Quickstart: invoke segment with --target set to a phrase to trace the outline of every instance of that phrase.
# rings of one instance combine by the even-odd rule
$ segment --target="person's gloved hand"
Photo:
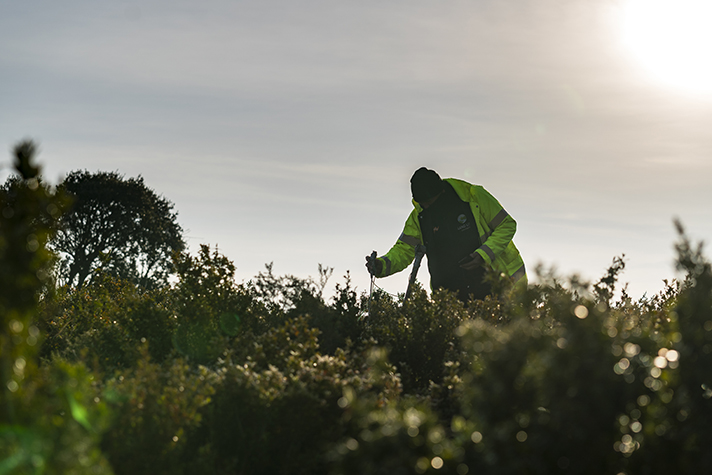
[[[473,270],[485,264],[484,260],[480,254],[476,252],[473,252],[463,259],[459,261],[460,267],[467,270]]]
[[[371,256],[366,256],[366,267],[371,275],[379,276],[383,269],[383,262],[376,258]]]

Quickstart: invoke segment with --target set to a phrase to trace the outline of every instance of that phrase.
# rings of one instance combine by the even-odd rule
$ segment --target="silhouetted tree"
[[[75,199],[70,210],[62,217],[57,235],[51,242],[51,247],[60,254],[60,276],[67,284],[81,287],[96,269],[131,280],[144,287],[154,287],[166,282],[172,267],[172,256],[174,252],[183,250],[185,246],[182,236],[182,229],[177,222],[177,213],[173,212],[173,203],[158,195],[145,185],[142,177],[127,179],[115,172],[102,172],[74,171],[59,185],[59,189]]]

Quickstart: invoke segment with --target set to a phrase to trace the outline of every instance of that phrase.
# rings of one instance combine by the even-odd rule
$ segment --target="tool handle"
[[[426,250],[425,245],[420,244],[415,247],[415,257],[414,262],[405,296],[404,301],[408,299],[412,293],[412,290],[416,280],[418,271],[423,257],[424,257]]]

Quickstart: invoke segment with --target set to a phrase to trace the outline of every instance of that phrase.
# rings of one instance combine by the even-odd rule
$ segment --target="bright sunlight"
[[[625,45],[642,65],[646,69],[658,80],[678,89],[695,93],[712,93],[712,29],[709,24],[712,19],[712,0],[629,0],[624,6],[623,29],[623,39]]]

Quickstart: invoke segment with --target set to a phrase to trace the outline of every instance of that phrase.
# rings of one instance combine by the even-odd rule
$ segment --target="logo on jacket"
[[[467,230],[471,228],[472,223],[467,221],[467,216],[464,214],[460,214],[457,219],[458,223],[460,223],[460,224],[457,228],[458,231],[462,232]]]

